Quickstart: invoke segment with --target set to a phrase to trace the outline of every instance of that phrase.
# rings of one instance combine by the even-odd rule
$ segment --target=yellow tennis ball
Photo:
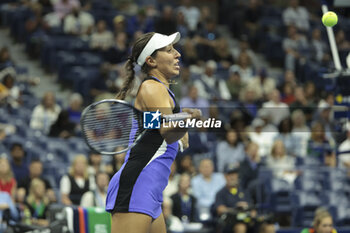
[[[337,14],[331,11],[328,12],[324,14],[323,14],[322,18],[322,22],[325,26],[330,27],[332,27],[337,24],[338,20]]]

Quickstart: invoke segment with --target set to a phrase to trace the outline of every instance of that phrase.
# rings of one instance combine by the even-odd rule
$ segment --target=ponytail
[[[121,89],[116,96],[116,99],[123,100],[124,100],[128,92],[131,87],[133,81],[135,77],[134,64],[134,59],[131,57],[129,57],[125,65],[126,74],[126,78],[125,81],[124,81]]]
[[[136,62],[136,60],[140,55],[142,51],[147,44],[148,42],[154,34],[154,32],[150,32],[145,34],[136,40],[135,45],[134,43],[132,50],[130,58],[129,56],[125,65],[126,76],[121,89],[117,94],[115,98],[120,100],[124,100],[129,90],[130,90],[135,77],[134,65]],[[145,73],[146,74],[148,74],[148,70],[150,69],[147,64],[148,63],[144,63],[141,68],[141,71]]]

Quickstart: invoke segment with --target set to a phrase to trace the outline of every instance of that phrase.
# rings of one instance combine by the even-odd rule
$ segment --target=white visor
[[[177,43],[181,37],[179,32],[177,32],[173,34],[168,36],[163,34],[155,33],[146,45],[139,56],[137,60],[137,64],[141,66],[145,63],[147,57],[151,55],[152,55],[152,53],[158,49],[162,48],[174,43]]]

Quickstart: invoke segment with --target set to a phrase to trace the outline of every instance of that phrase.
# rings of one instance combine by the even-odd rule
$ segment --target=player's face
[[[167,77],[171,77],[179,75],[180,71],[179,59],[181,56],[179,52],[172,46],[174,45],[170,45],[158,51],[155,59],[157,63],[157,69]]]
[[[330,233],[332,232],[333,224],[332,218],[328,217],[324,218],[323,218],[320,223],[316,230],[317,233]]]

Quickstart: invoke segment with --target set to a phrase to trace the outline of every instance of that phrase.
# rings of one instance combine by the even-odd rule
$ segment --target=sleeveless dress
[[[158,218],[162,212],[161,205],[163,201],[163,191],[167,185],[170,172],[170,168],[178,152],[178,141],[168,145],[161,135],[158,129],[147,130],[140,141],[132,148],[127,152],[124,163],[121,168],[112,178],[108,187],[106,203],[106,211],[113,213],[120,212],[134,212],[147,214],[154,219]],[[174,102],[173,114],[180,112],[180,108],[171,90],[167,88],[170,95]],[[137,123],[130,134],[130,138],[133,138],[133,134],[137,131]],[[163,83],[155,77],[148,77],[143,80],[154,80]]]

